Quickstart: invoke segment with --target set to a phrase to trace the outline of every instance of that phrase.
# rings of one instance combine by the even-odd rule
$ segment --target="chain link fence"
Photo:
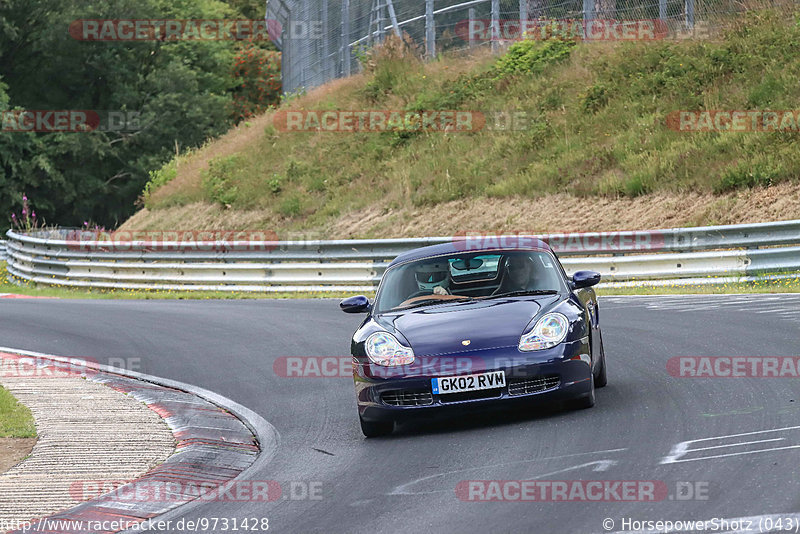
[[[368,49],[380,43],[391,33],[398,35],[407,34],[424,49],[427,57],[432,58],[443,52],[486,46],[497,49],[509,42],[537,35],[543,36],[557,26],[568,35],[591,28],[602,33],[613,26],[609,21],[628,23],[647,22],[658,38],[683,38],[706,35],[724,19],[746,10],[746,0],[405,0],[268,0],[266,17],[274,31],[276,44],[283,53],[282,72],[284,93],[292,93],[318,86],[328,81],[358,72],[359,60]],[[765,0],[767,5],[781,0]]]

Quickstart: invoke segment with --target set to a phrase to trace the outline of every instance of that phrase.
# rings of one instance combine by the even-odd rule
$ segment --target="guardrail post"
[[[377,0],[376,5],[376,18],[378,35],[377,37],[378,43],[383,43],[385,36],[385,31],[384,29],[386,25],[384,19],[384,4],[382,0]]]
[[[402,37],[401,31],[398,22],[395,10],[393,4],[393,0],[386,0],[389,15],[394,32],[397,37]]]
[[[583,0],[583,37],[586,38],[588,26],[594,18],[594,0]]]
[[[323,76],[326,82],[330,79],[335,76],[331,75],[330,66],[334,63],[329,60],[329,39],[328,34],[329,4],[329,0],[322,0],[321,9],[321,27],[322,35],[320,36],[322,40],[322,63]]]
[[[499,47],[500,33],[500,5],[499,0],[492,0],[491,7],[492,42],[491,46],[493,51],[497,51]]]
[[[474,26],[476,18],[476,13],[474,8],[470,8],[468,12],[468,19],[469,23],[468,30],[468,37],[469,47],[472,48],[475,46],[474,31],[475,30]]]
[[[367,35],[368,37],[368,43],[369,47],[374,46],[376,36],[376,32],[374,28],[375,24],[376,8],[376,4],[378,0],[373,0],[370,10],[369,22]]]
[[[426,24],[426,51],[428,59],[434,59],[436,56],[436,33],[434,13],[434,0],[426,0],[426,12],[425,16]]]

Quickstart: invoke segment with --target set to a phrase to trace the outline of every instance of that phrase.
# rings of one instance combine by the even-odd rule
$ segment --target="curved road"
[[[365,441],[358,427],[352,382],[346,378],[285,378],[274,375],[273,361],[280,356],[347,356],[349,339],[361,318],[340,313],[336,301],[105,301],[27,300],[0,301],[0,345],[67,356],[82,356],[113,364],[123,358],[132,369],[193,384],[220,393],[258,412],[276,427],[282,439],[277,454],[259,479],[321,484],[320,500],[284,500],[268,503],[208,503],[187,511],[186,518],[268,517],[271,532],[484,532],[557,533],[604,532],[603,519],[613,519],[611,530],[622,530],[622,520],[669,520],[727,518],[800,513],[800,479],[796,477],[800,440],[800,420],[800,382],[791,378],[676,378],[667,373],[667,359],[677,356],[800,356],[800,296],[602,297],[601,318],[609,368],[609,386],[599,391],[594,409],[572,412],[550,411],[463,418],[459,421],[407,424],[390,437]],[[552,480],[649,480],[665,482],[671,497],[657,502],[466,502],[458,499],[454,489],[460,480],[535,479]],[[706,499],[681,500],[690,485]],[[678,450],[677,444],[705,438],[721,438],[685,444]],[[669,456],[680,461],[663,463]]]

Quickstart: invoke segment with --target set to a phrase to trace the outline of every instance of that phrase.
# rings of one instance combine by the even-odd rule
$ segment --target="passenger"
[[[524,255],[511,255],[506,258],[504,271],[500,286],[495,290],[493,294],[499,294],[511,292],[537,289],[537,285],[536,268],[530,256]]]

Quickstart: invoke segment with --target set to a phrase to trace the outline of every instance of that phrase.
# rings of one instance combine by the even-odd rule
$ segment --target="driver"
[[[444,260],[443,262],[429,263],[423,264],[415,268],[415,273],[416,281],[420,291],[428,291],[438,295],[445,295],[449,294],[448,288],[450,283],[449,270],[449,264]]]

